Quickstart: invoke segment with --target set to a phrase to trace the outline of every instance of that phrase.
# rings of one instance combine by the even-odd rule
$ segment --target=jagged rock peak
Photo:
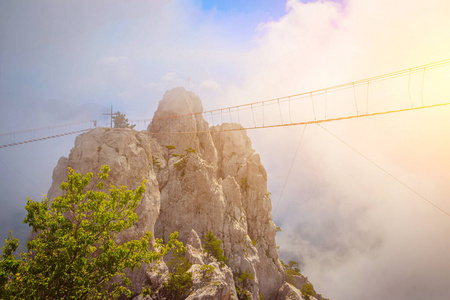
[[[185,256],[192,264],[193,286],[187,299],[237,299],[242,281],[238,278],[244,273],[251,277],[245,287],[250,299],[304,299],[301,288],[310,282],[304,276],[291,276],[288,284],[284,268],[279,259],[275,238],[276,227],[272,220],[270,194],[267,189],[267,174],[245,131],[221,131],[230,127],[237,128],[238,124],[218,124],[215,132],[198,130],[194,133],[184,134],[185,125],[191,128],[209,128],[209,124],[202,116],[203,107],[199,97],[183,88],[176,88],[166,92],[154,115],[154,119],[182,115],[186,116],[170,123],[170,131],[159,122],[149,125],[147,132],[139,132],[129,129],[98,128],[78,136],[69,157],[60,159],[54,171],[53,184],[48,194],[51,199],[60,192],[57,188],[64,179],[68,165],[81,173],[98,171],[101,165],[106,164],[111,168],[110,179],[115,186],[125,185],[134,189],[143,177],[147,179],[147,191],[136,210],[139,220],[135,226],[117,236],[119,242],[139,238],[148,230],[153,232],[155,237],[167,240],[171,232],[178,231],[180,240],[188,247]],[[133,285],[132,290],[136,299],[142,299],[141,293],[144,286],[150,285],[153,290],[158,290],[168,277],[169,271],[165,261],[161,261],[141,269],[128,272]],[[203,252],[202,242],[210,230],[220,241],[227,264],[222,265]],[[315,292],[309,299],[322,299]],[[205,269],[210,269],[210,277],[205,279]],[[163,299],[155,293],[151,299]]]
[[[157,110],[154,115],[154,119],[164,118],[173,116],[182,115],[186,115],[195,113],[199,113],[203,112],[203,108],[202,103],[199,97],[190,91],[186,91],[183,87],[177,87],[170,90],[166,91],[162,99],[159,103]]]
[[[185,149],[190,148],[194,149],[198,152],[215,168],[217,168],[217,154],[211,134],[208,132],[209,126],[208,122],[202,116],[203,107],[200,98],[191,91],[186,91],[183,87],[178,87],[166,92],[159,104],[152,121],[148,126],[147,130],[158,142],[163,147],[171,145],[177,149],[172,152],[180,155],[183,154]],[[184,116],[179,118],[166,119],[175,116]],[[184,132],[197,132],[192,134],[184,134]]]

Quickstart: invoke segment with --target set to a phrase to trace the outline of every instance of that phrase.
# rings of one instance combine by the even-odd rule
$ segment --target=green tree
[[[285,273],[287,282],[294,284],[294,276],[301,276],[300,270],[299,267],[299,263],[295,261],[289,261],[287,265],[282,261],[280,260],[281,263],[285,269]]]
[[[123,186],[118,188],[110,184],[109,193],[102,191],[108,178],[109,166],[103,166],[98,174],[99,180],[94,189],[84,192],[93,176],[91,172],[83,176],[69,168],[67,182],[63,182],[60,187],[65,194],[54,199],[51,204],[46,196],[40,203],[28,199],[25,209],[29,212],[23,222],[31,226],[36,236],[27,243],[28,253],[21,253],[17,259],[13,254],[17,249],[18,241],[10,235],[6,239],[0,264],[0,299],[96,299],[115,298],[122,294],[131,295],[131,291],[125,286],[131,284],[124,271],[127,267],[132,270],[141,267],[142,263],[149,263],[160,258],[174,247],[179,247],[181,243],[177,241],[177,232],[171,235],[167,245],[162,244],[162,240],[156,239],[153,251],[149,251],[152,233],[148,232],[139,240],[133,240],[120,244],[116,244],[116,234],[131,227],[138,220],[134,210],[139,203],[145,191],[145,178],[138,188],[132,191]]]
[[[178,300],[185,299],[189,294],[189,292],[193,284],[193,273],[188,271],[192,265],[185,256],[186,249],[185,247],[181,247],[174,250],[172,254],[172,260],[168,261],[167,264],[171,272],[168,275],[169,277],[167,281],[163,282],[162,289],[158,292],[161,296],[171,300]]]
[[[243,273],[239,273],[237,274],[236,289],[237,295],[239,300],[250,300],[251,298],[251,294],[249,290],[251,286],[251,282],[254,280],[254,276],[247,270],[246,269]]]
[[[213,235],[212,231],[209,231],[206,235],[204,240],[204,244],[203,248],[205,253],[208,253],[214,257],[219,261],[221,268],[227,260],[225,256],[223,255],[223,251],[220,246],[222,242],[222,241],[218,239]]]
[[[114,128],[129,128],[133,129],[136,125],[131,125],[129,124],[125,114],[120,113],[120,111],[117,111],[113,117],[112,115],[112,117],[114,124]]]
[[[306,283],[302,288],[301,292],[304,297],[306,300],[310,300],[311,298],[310,299],[311,295],[313,298],[315,295],[313,287],[310,283]]]
[[[289,270],[290,270],[294,271],[294,275],[300,275],[299,263],[295,261],[289,261],[287,266]]]

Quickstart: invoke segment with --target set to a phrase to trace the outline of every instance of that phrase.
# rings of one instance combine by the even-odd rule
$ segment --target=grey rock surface
[[[284,282],[279,291],[276,300],[305,300],[300,291],[292,285],[286,282]]]
[[[147,230],[152,231],[156,237],[167,241],[171,232],[178,231],[180,240],[185,244],[187,249],[185,256],[192,264],[193,288],[187,299],[237,299],[236,280],[240,273],[248,272],[253,278],[246,288],[251,299],[283,299],[301,299],[301,292],[292,285],[287,284],[284,269],[279,260],[275,238],[276,228],[272,220],[270,195],[267,189],[267,173],[244,130],[232,131],[222,131],[239,128],[239,124],[226,123],[214,127],[214,132],[209,132],[209,125],[202,117],[203,106],[197,95],[180,87],[166,92],[146,132],[139,132],[129,129],[98,128],[78,136],[69,157],[60,159],[53,173],[53,183],[48,194],[50,199],[60,195],[59,185],[67,177],[67,166],[81,173],[98,172],[101,166],[107,164],[111,169],[110,175],[111,183],[117,186],[125,185],[129,188],[136,189],[143,177],[147,179],[147,191],[136,210],[139,220],[133,227],[117,236],[118,243],[142,237]],[[163,260],[130,274],[136,299],[145,299],[139,295],[145,285],[157,290],[167,278],[169,270]],[[222,266],[213,258],[202,251],[202,241],[210,230],[221,242],[228,263]],[[204,268],[214,269],[206,276]],[[198,132],[185,134],[188,128]],[[167,119],[174,116],[183,116],[176,119]]]

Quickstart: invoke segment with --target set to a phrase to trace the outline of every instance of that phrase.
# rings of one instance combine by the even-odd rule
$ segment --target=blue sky
[[[97,119],[101,127],[107,125],[108,119],[102,115],[112,105],[132,119],[150,119],[165,91],[177,86],[183,86],[199,95],[206,110],[263,100],[308,91],[424,64],[448,58],[450,51],[450,3],[446,0],[297,1],[213,1],[185,0],[157,1],[88,1],[0,1],[0,133],[47,126],[86,119]],[[450,263],[444,250],[450,248],[446,220],[372,168],[317,127],[308,127],[286,190],[274,220],[283,230],[277,237],[284,257],[301,261],[303,270],[322,294],[331,299],[442,299],[449,298],[447,283],[450,273]],[[328,128],[389,169],[450,211],[448,180],[450,141],[448,111],[443,109],[388,118],[375,118],[330,124]],[[0,150],[0,234],[5,237],[10,227],[23,239],[28,229],[19,226],[27,196],[37,199],[47,192],[51,182],[52,170],[61,156],[67,156],[74,143],[74,136]],[[272,200],[277,202],[302,129],[294,127],[281,130],[249,131],[253,146],[267,169]],[[405,95],[406,83],[399,80],[397,90],[390,91],[387,86],[371,87],[371,96],[380,107],[394,105]],[[450,80],[448,73],[427,74],[424,97],[428,101],[439,101],[450,94],[439,84]],[[417,84],[421,84],[421,77],[413,77],[412,96],[418,98]]]
[[[226,14],[239,13],[259,13],[259,22],[265,22],[271,19],[277,19],[285,14],[286,10],[285,8],[286,6],[284,1],[268,0],[263,0],[259,1],[255,0],[245,1],[216,1],[213,0],[209,1],[200,1],[204,10],[215,10],[220,13]]]

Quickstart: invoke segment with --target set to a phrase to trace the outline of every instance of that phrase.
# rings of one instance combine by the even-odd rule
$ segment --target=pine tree
[[[133,129],[136,125],[131,125],[129,124],[125,114],[120,113],[118,110],[112,118],[114,123],[114,128],[129,128]]]
[[[205,253],[208,253],[214,257],[220,262],[221,266],[227,261],[226,257],[223,255],[223,251],[220,246],[222,242],[222,241],[218,239],[213,235],[212,231],[209,231],[206,235],[204,240],[204,244],[203,248]]]

